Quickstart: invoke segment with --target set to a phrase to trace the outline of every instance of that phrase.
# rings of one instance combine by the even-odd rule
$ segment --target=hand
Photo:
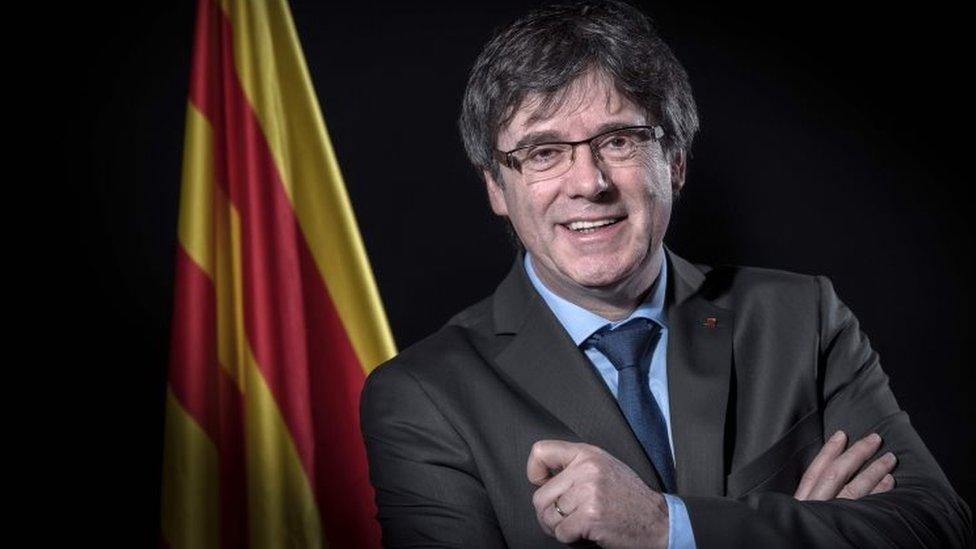
[[[851,479],[852,475],[860,469],[881,445],[881,437],[875,433],[869,434],[855,443],[845,451],[847,437],[843,431],[838,431],[826,443],[805,472],[794,495],[797,500],[827,500],[835,498],[858,499],[866,495],[886,492],[894,488],[894,479],[890,472],[898,462],[892,453],[886,453]]]
[[[633,470],[602,449],[591,445],[554,440],[542,440],[533,445],[527,464],[527,477],[534,485],[540,486],[533,495],[533,502],[539,523],[545,532],[564,544],[582,540],[594,541],[604,548],[627,547],[667,547],[669,528],[667,502],[661,494],[650,489]]]

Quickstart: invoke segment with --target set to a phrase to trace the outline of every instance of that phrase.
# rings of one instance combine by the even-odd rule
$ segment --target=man
[[[523,251],[495,293],[371,374],[363,393],[362,426],[387,546],[536,547],[588,541],[607,547],[823,546],[971,546],[971,517],[896,403],[876,355],[827,279],[759,269],[702,267],[689,263],[662,246],[674,199],[684,185],[687,152],[698,126],[695,105],[684,70],[641,13],[626,4],[608,2],[539,9],[492,38],[476,61],[466,90],[460,125],[468,156],[483,174],[492,210],[509,221]]]

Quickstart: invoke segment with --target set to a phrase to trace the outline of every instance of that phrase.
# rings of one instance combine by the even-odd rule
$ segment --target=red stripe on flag
[[[358,427],[358,401],[365,376],[299,226],[267,142],[234,70],[232,25],[214,2],[203,0],[209,7],[206,28],[221,41],[208,40],[211,51],[195,53],[190,98],[214,127],[216,177],[241,215],[245,329],[259,366],[279,406],[316,495],[325,535],[330,545],[364,547],[380,545],[371,487],[368,482],[365,452]]]
[[[246,486],[243,435],[243,402],[241,393],[224,369],[220,367],[217,359],[216,298],[213,286],[209,278],[186,253],[182,246],[178,245],[169,378],[169,383],[175,397],[216,446],[219,460],[220,534],[222,547],[247,547]]]

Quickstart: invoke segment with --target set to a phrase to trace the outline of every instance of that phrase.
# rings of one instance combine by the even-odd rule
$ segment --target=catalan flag
[[[169,547],[378,547],[379,531],[358,424],[359,393],[367,371],[394,354],[394,346],[338,166],[316,99],[286,0],[199,0],[186,123],[170,365],[166,403],[162,508],[162,539]]]

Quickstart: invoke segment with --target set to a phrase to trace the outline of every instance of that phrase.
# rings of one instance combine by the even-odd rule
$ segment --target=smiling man
[[[509,219],[524,247],[531,251],[531,263],[538,278],[549,290],[577,305],[610,319],[619,319],[633,311],[658,274],[663,257],[662,240],[670,218],[672,199],[684,183],[683,151],[667,156],[658,143],[664,132],[660,125],[649,126],[646,112],[616,91],[612,77],[594,66],[567,86],[555,113],[539,112],[546,96],[535,94],[527,96],[511,121],[499,132],[500,162],[508,168],[496,178],[488,169],[484,175],[493,212]]]
[[[689,263],[663,246],[674,200],[685,183],[685,161],[699,122],[686,73],[643,14],[623,3],[602,2],[540,8],[514,23],[490,40],[475,63],[465,95],[460,126],[469,157],[483,175],[491,208],[511,224],[520,252],[508,276],[490,297],[458,314],[445,327],[373,372],[363,392],[362,427],[386,546],[539,547],[569,543],[595,543],[605,547],[971,546],[971,517],[895,401],[880,363],[855,319],[825,278],[743,267],[712,268]]]

